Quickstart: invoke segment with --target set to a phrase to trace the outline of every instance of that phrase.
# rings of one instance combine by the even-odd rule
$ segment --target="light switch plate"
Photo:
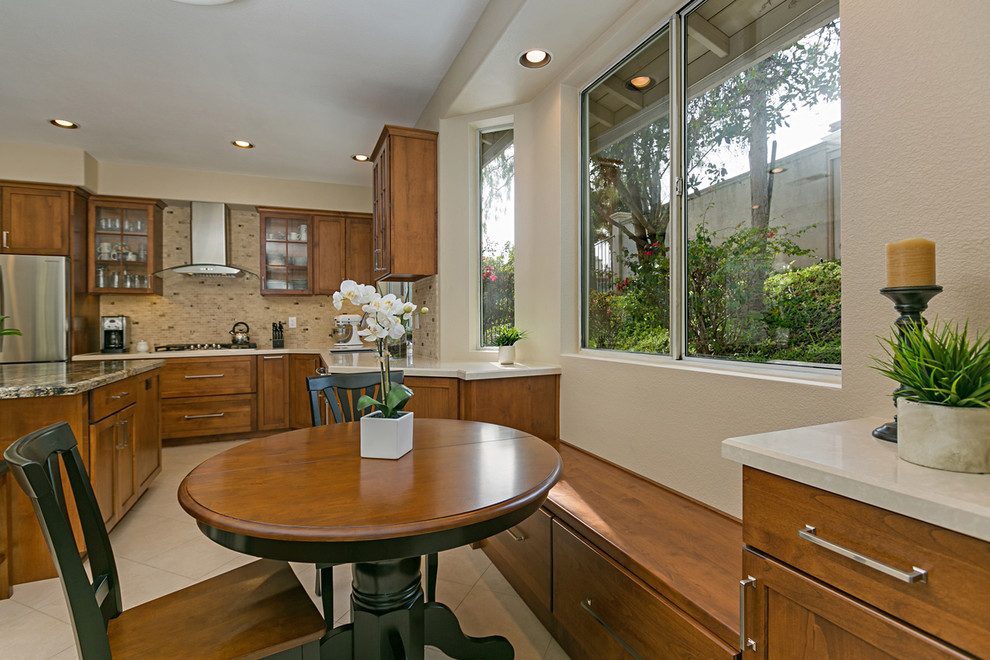
[[[296,328],[296,317],[289,317],[288,320],[288,326],[291,330],[291,328]]]

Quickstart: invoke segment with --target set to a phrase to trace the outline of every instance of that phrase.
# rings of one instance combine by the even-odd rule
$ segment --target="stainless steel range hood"
[[[160,277],[164,277],[171,273],[193,277],[258,277],[255,273],[230,263],[229,210],[224,203],[198,202],[191,202],[190,234],[191,248],[191,263],[168,268],[154,274]]]

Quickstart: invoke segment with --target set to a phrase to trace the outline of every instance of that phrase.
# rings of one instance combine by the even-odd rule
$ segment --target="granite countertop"
[[[101,361],[12,364],[0,365],[0,399],[22,398],[78,394],[163,366],[164,360],[143,360],[137,361],[107,360],[105,355]]]
[[[401,370],[408,376],[441,377],[457,378],[464,380],[494,379],[561,374],[561,368],[556,365],[540,363],[518,363],[511,365],[501,365],[496,362],[466,361],[442,361],[413,355],[405,358],[391,359],[390,368],[394,370]],[[351,353],[341,353],[324,350],[319,353],[329,373],[354,373],[379,369],[377,355],[373,352]]]
[[[886,421],[880,417],[854,420],[727,439],[722,444],[722,457],[780,476],[990,542],[990,474],[967,474],[922,467],[897,458],[897,445],[872,438],[871,431]]]
[[[197,357],[227,357],[241,355],[299,354],[318,354],[322,351],[317,348],[248,349],[244,348],[230,348],[228,349],[214,349],[150,352],[131,352],[115,354],[97,353],[78,354],[72,357],[73,362],[97,361],[110,359],[117,360],[128,360],[167,359]]]

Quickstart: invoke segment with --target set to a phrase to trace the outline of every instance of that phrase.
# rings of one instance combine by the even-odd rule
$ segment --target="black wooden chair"
[[[17,483],[31,499],[58,572],[70,613],[79,656],[86,659],[161,658],[297,658],[305,660],[319,657],[319,638],[326,632],[325,622],[286,563],[263,559],[122,612],[120,588],[116,566],[105,525],[69,424],[61,422],[23,436],[7,448],[3,455]],[[89,559],[92,582],[87,575],[71,525],[68,503],[73,500]],[[59,458],[70,486],[71,500],[66,498]]]
[[[381,381],[380,371],[350,374],[336,374],[307,377],[307,388],[310,394],[312,425],[319,426],[328,422],[322,418],[320,400],[321,394],[325,397],[331,414],[335,423],[357,421],[363,413],[357,407],[357,402],[363,394],[380,400],[379,396]],[[316,595],[331,594],[324,597],[324,608],[332,606],[332,575],[331,564],[317,564]],[[435,552],[426,557],[426,576],[427,580],[426,601],[435,601],[438,563],[438,557]],[[391,382],[402,384],[404,376],[403,371],[391,371],[390,376]]]

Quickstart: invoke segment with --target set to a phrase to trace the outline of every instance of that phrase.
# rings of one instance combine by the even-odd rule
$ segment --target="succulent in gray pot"
[[[880,339],[886,354],[884,358],[874,358],[876,369],[900,384],[896,392],[898,413],[897,428],[899,457],[912,463],[940,469],[973,473],[990,473],[990,338],[986,331],[971,338],[967,322],[962,328],[947,322],[940,324],[937,318],[931,325],[914,324],[903,327],[900,336]]]

